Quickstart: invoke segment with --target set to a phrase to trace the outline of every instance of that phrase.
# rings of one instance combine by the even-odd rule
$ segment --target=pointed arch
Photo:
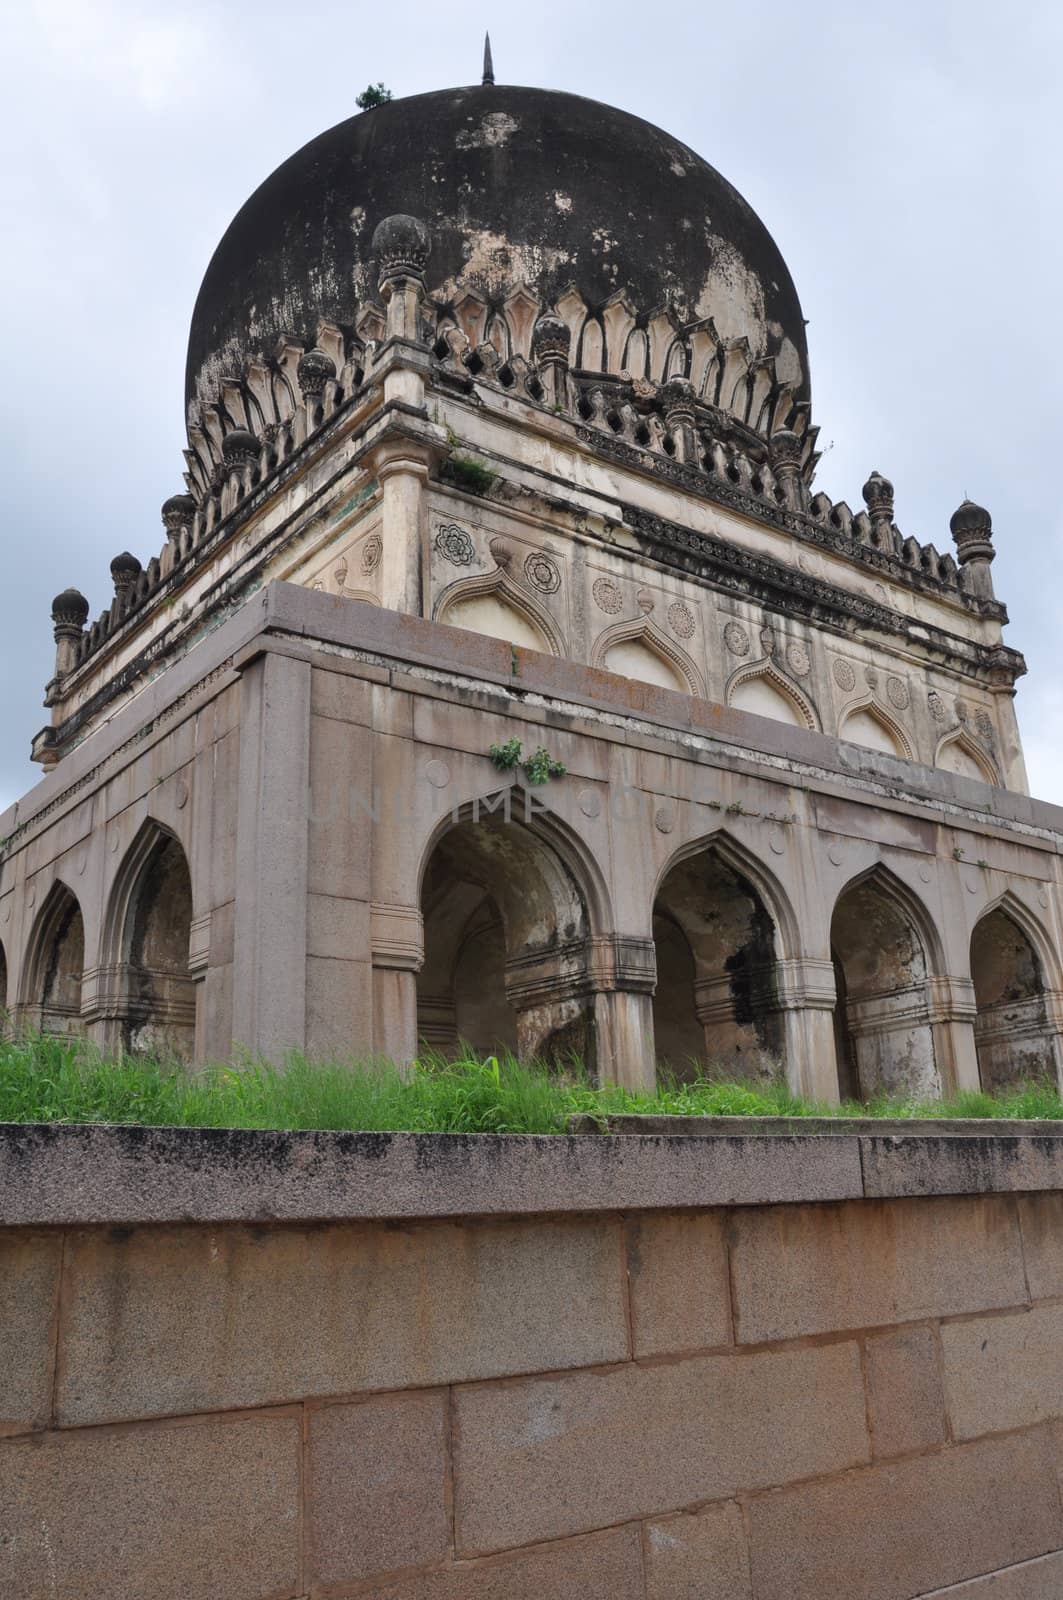
[[[871,693],[848,702],[843,708],[839,720],[838,738],[859,745],[863,748],[878,750],[910,761],[916,759],[914,748],[908,735],[901,725],[880,703]],[[871,742],[877,735],[879,742]]]
[[[666,864],[656,884],[653,903],[653,934],[657,958],[657,987],[654,1002],[654,1032],[658,1057],[678,1072],[721,1067],[744,1076],[775,1072],[785,1059],[785,1000],[781,959],[796,946],[796,921],[788,899],[775,878],[753,855],[722,830],[688,842]]]
[[[421,861],[419,901],[424,931],[424,960],[417,980],[419,1037],[449,1053],[464,1039],[480,1051],[509,1050],[522,1056],[556,1059],[575,1052],[593,1069],[595,1026],[594,930],[602,913],[602,874],[586,872],[586,852],[575,850],[570,832],[529,805],[526,793],[516,785],[443,819],[430,838]]]
[[[943,971],[943,945],[933,919],[920,897],[880,862],[851,879],[838,894],[833,908],[830,937],[836,984],[835,1034],[842,1096],[867,1099],[879,1093],[902,1096],[938,1094],[941,1087],[934,1042],[931,1001],[933,978]]]
[[[725,688],[725,703],[733,708],[780,720],[792,720],[794,724],[815,731],[819,731],[819,721],[811,701],[771,658],[766,657],[739,667],[731,676]],[[790,709],[792,716],[787,718],[768,708],[771,703],[767,696],[763,697],[764,710],[758,706],[755,691],[758,684],[763,684]]]
[[[1000,787],[1000,775],[990,757],[962,727],[945,734],[938,742],[934,757],[934,766],[996,787]]]
[[[33,1025],[48,1033],[68,1034],[81,1032],[82,984],[85,960],[85,934],[81,908],[75,893],[61,880],[56,880],[51,887],[38,915],[31,937],[23,991],[23,1012]]]
[[[648,616],[640,617],[608,626],[595,640],[591,654],[592,667],[630,677],[637,677],[642,681],[656,682],[662,687],[674,688],[698,698],[706,698],[706,691],[702,675],[690,656],[665,634]],[[626,645],[642,645],[647,652],[664,663],[665,672],[676,679],[674,683],[644,676],[624,668],[622,647]],[[639,665],[633,654],[629,659],[629,665]]]
[[[1059,973],[1056,953],[1039,922],[1009,889],[986,907],[971,930],[970,963],[977,1011],[974,1026],[976,1052],[982,1088],[991,1091],[1046,1077],[1057,1081],[1063,1053],[1058,1025]]]
[[[107,1015],[122,1047],[131,1050],[150,1050],[191,1060],[195,1043],[196,991],[190,968],[190,943],[194,912],[191,876],[183,847],[174,832],[150,818],[141,827],[120,864],[109,893],[103,926],[101,987]]]
[[[456,580],[438,596],[433,612],[433,620],[452,626],[462,627],[557,656],[566,655],[565,641],[557,624],[549,612],[536,598],[513,579],[505,567],[497,566],[493,571]],[[517,638],[521,628],[513,626],[506,633],[506,610],[522,621],[529,633]]]

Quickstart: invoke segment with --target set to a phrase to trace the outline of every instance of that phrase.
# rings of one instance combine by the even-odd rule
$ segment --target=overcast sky
[[[478,81],[483,27],[490,21],[497,81],[561,88],[613,103],[663,126],[723,171],[762,216],[787,259],[808,319],[814,417],[823,431],[818,486],[860,508],[860,487],[872,467],[894,480],[900,529],[949,549],[948,516],[966,493],[991,509],[997,541],[996,586],[1013,619],[1005,637],[1029,660],[1018,701],[1033,793],[1063,803],[1063,691],[1058,674],[1061,629],[1060,352],[1055,318],[1063,285],[1063,217],[1059,183],[1063,6],[900,0],[890,5],[747,0],[742,7],[676,0],[667,9],[623,3],[463,9],[410,0],[392,9],[309,0],[200,6],[193,0],[25,0],[6,14],[0,183],[4,476],[0,622],[0,811],[40,777],[27,755],[54,660],[50,598],[71,583],[88,595],[94,617],[110,599],[109,559],[127,547],[145,561],[161,547],[160,502],[181,487],[186,330],[202,273],[230,218],[265,175],[312,136],[354,112],[357,92],[380,78],[398,95]]]

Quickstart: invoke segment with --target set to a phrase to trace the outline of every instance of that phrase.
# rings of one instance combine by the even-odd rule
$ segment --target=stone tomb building
[[[782,1063],[795,1088],[823,1097],[992,1085],[1060,1069],[1062,811],[1029,800],[1012,695],[1024,661],[1002,638],[1007,613],[993,592],[991,517],[968,501],[929,543],[900,531],[888,478],[871,471],[856,510],[815,491],[816,446],[804,318],[790,274],[767,230],[733,188],[694,152],[633,116],[574,96],[486,84],[383,104],[321,135],[269,177],[235,218],[206,272],[188,344],[186,489],[164,502],[165,545],[149,560],[118,554],[102,612],[73,590],[57,596],[49,724],[33,741],[43,780],[0,821],[0,994],[14,1023],[207,1061],[246,1051],[412,1057],[420,1040],[558,1058],[577,1050],[605,1077],[648,1085],[659,1063],[761,1074]]]

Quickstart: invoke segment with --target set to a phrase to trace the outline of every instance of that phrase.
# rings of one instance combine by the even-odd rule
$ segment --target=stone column
[[[427,537],[427,510],[425,492],[430,470],[431,454],[427,448],[399,437],[383,440],[367,459],[367,464],[381,484],[381,533],[383,550],[381,565],[381,603],[385,608],[415,616],[424,615],[423,558]]]
[[[834,1011],[837,997],[833,963],[828,959],[797,957],[777,961],[778,1002],[782,1016],[788,1085],[794,1093],[835,1104],[841,1099],[834,1024]]]
[[[373,976],[373,1049],[376,1056],[390,1060],[402,1069],[415,1059],[419,1049],[416,976],[424,960],[424,935],[422,915],[418,907],[372,903],[370,910],[370,923]]]
[[[992,523],[989,511],[966,498],[950,519],[950,529],[957,548],[957,557],[961,570],[964,587],[975,596],[985,599],[994,599],[994,593],[991,568],[995,553],[992,537]]]
[[[801,474],[802,440],[790,429],[779,429],[772,435],[769,444],[770,463],[777,483],[782,493],[784,504],[794,510],[807,510],[807,490]]]
[[[616,1083],[628,1089],[653,1091],[656,1086],[656,1062],[653,1017],[653,995],[656,984],[656,950],[653,939],[619,934],[591,940],[588,964],[594,991],[597,1080]]]
[[[675,448],[675,459],[682,463],[696,466],[700,465],[701,450],[696,429],[695,392],[690,382],[684,378],[674,378],[665,384],[660,393],[665,423]]]
[[[305,1046],[308,865],[308,819],[311,667],[309,663],[268,649],[242,667],[239,775],[235,800],[237,812],[233,1043],[279,1064],[287,1051]]]
[[[55,673],[56,681],[64,678],[76,665],[77,651],[89,613],[89,603],[77,589],[69,588],[54,598],[51,615],[56,648]]]
[[[876,548],[892,552],[895,545],[893,530],[894,506],[894,488],[892,483],[876,471],[872,472],[863,487],[862,494],[870,517],[872,542]]]
[[[538,371],[544,390],[543,403],[558,410],[568,411],[568,374],[570,354],[571,334],[568,326],[559,316],[547,313],[539,317],[533,329],[531,339],[531,358]]]
[[[927,1002],[937,1070],[943,1096],[948,1096],[958,1091],[979,1090],[980,1082],[974,1026],[977,1010],[974,988],[970,978],[931,977],[927,982]]]

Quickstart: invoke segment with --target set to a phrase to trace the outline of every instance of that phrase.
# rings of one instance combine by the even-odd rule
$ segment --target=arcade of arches
[[[453,825],[436,843],[423,877],[424,963],[417,980],[418,1036],[426,1045],[451,1056],[464,1044],[481,1053],[506,1051],[559,1063],[579,1057],[593,1069],[602,982],[593,955],[598,941],[578,868],[527,826],[493,817]],[[974,1005],[950,1007],[937,936],[922,908],[887,870],[878,867],[847,886],[835,902],[830,929],[835,1053],[841,1099],[935,1097],[956,1087],[949,1023],[972,1023],[979,1076],[986,1089],[1055,1075],[1058,1047],[1041,964],[1030,939],[1006,910],[990,910],[976,926],[970,947]],[[799,1003],[788,990],[778,922],[755,867],[718,838],[683,856],[663,876],[652,909],[652,969],[645,987],[658,1067],[685,1081],[702,1074],[764,1079],[788,1068],[788,1015]]]
[[[85,930],[81,908],[75,894],[61,882],[54,886],[37,921],[18,1019],[25,1025],[55,1036],[82,1033],[90,1022],[98,1022],[100,1041],[133,1052],[191,1061],[195,1046],[196,991],[189,964],[192,906],[191,880],[184,852],[174,837],[152,828],[135,845],[116,881],[111,916],[113,934],[97,971],[96,1000],[87,1000]],[[7,991],[6,967],[0,965],[0,982]]]

